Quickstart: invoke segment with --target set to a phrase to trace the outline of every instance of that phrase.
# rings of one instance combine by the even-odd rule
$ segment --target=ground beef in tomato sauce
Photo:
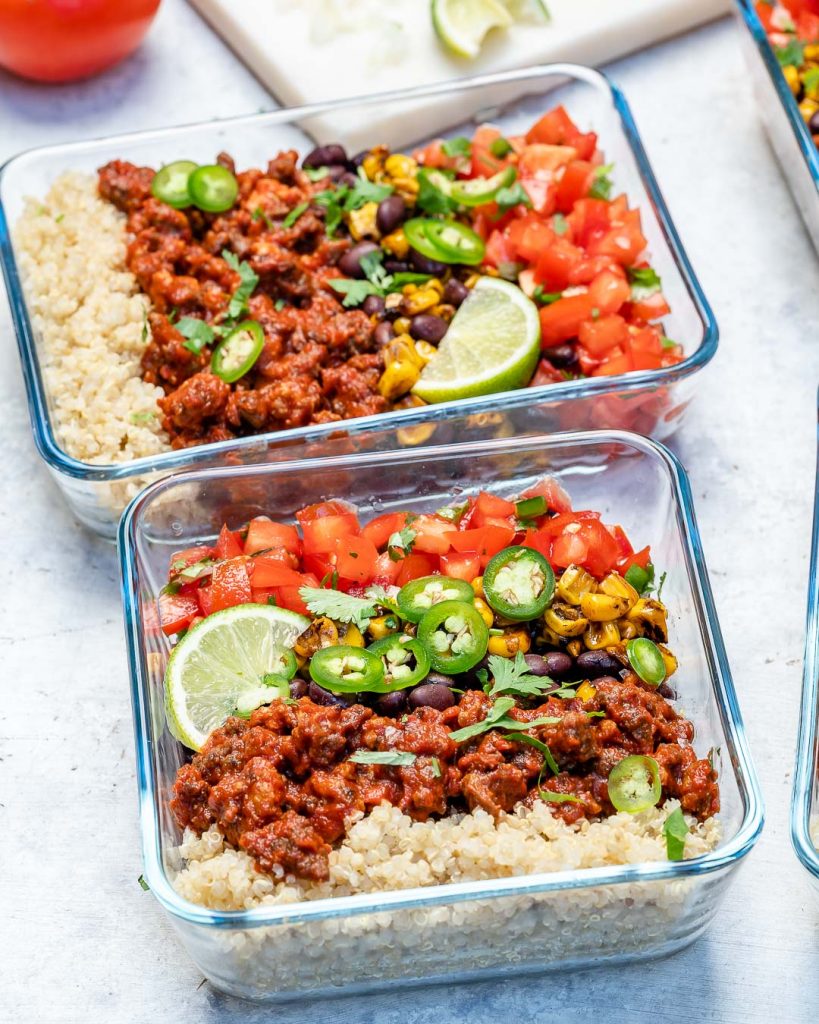
[[[162,424],[175,448],[384,412],[388,405],[377,389],[383,366],[370,318],[359,310],[346,310],[326,282],[337,275],[335,263],[351,242],[327,237],[320,208],[311,206],[288,228],[281,223],[288,213],[326,187],[326,182],[312,182],[296,165],[296,152],[279,153],[266,167],[238,173],[239,197],[232,210],[216,215],[194,209],[176,210],[154,198],[150,191],[154,170],[115,160],[99,171],[99,194],[127,214],[127,266],[151,301],[150,338],[142,359],[142,379],[163,388]],[[183,316],[220,324],[242,279],[221,255],[226,249],[248,264],[260,279],[248,303],[247,316],[263,326],[265,348],[251,372],[229,386],[209,371],[212,346],[192,351],[175,325]],[[218,161],[232,169],[232,160],[222,153]]]
[[[277,702],[254,711],[248,720],[232,718],[212,733],[202,750],[178,772],[171,806],[179,825],[203,833],[214,823],[230,842],[252,855],[260,871],[320,880],[328,878],[328,856],[353,815],[365,813],[385,800],[419,822],[479,806],[495,816],[538,798],[537,787],[575,796],[578,801],[552,805],[553,813],[569,823],[613,813],[605,782],[612,767],[627,754],[649,754],[659,763],[664,797],[679,798],[683,810],[703,820],[719,811],[717,776],[709,761],[698,759],[691,746],[693,726],[631,672],[622,680],[600,680],[592,700],[549,698],[536,708],[513,708],[512,717],[525,722],[543,716],[560,718],[559,724],[534,727],[533,734],[549,746],[561,772],[555,776],[544,770],[542,753],[505,732],[494,729],[458,745],[450,733],[484,720],[493,702],[481,691],[466,691],[456,705],[442,712],[425,706],[399,718],[382,717],[363,705],[324,707],[304,697],[292,704]],[[357,750],[401,750],[417,755],[408,766],[357,764],[348,759]],[[605,716],[588,717],[592,711],[603,711]]]

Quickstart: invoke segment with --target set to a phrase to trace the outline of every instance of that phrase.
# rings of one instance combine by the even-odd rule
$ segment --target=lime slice
[[[165,673],[165,706],[169,727],[173,735],[188,747],[199,750],[212,730],[222,724],[237,709],[246,712],[277,697],[279,689],[263,685],[263,678],[276,669],[276,645],[291,648],[296,639],[310,624],[310,619],[297,613],[274,606],[248,603],[211,614],[186,634],[173,650]]]
[[[427,364],[413,390],[413,394],[430,403],[438,403],[515,389],[527,384],[533,373],[540,352],[540,323],[537,306],[516,286],[504,280],[488,276],[480,278],[457,312],[433,359]]]
[[[512,17],[500,0],[431,0],[431,12],[434,31],[440,40],[453,52],[462,57],[473,58],[478,55],[484,37],[492,28],[507,28],[512,22]]]
[[[520,22],[544,24],[551,21],[551,13],[544,0],[502,0],[515,21]]]

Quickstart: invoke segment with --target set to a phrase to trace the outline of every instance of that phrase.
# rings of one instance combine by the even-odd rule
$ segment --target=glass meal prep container
[[[811,553],[808,599],[806,641],[803,665],[803,680],[802,699],[791,807],[791,838],[798,858],[810,874],[815,888],[819,892],[819,794],[819,750],[816,745],[819,734],[819,454],[818,450],[814,506],[814,520]]]
[[[150,480],[177,470],[415,446],[420,442],[437,444],[547,431],[599,427],[627,428],[662,440],[671,434],[692,397],[695,373],[711,359],[718,343],[715,320],[684,251],[652,171],[624,96],[599,73],[579,66],[560,64],[480,77],[442,85],[227,120],[37,149],[11,159],[0,174],[0,250],[21,357],[36,445],[79,518],[93,530],[113,538],[120,512],[138,490]],[[58,175],[67,170],[92,172],[114,157],[157,166],[181,157],[210,163],[221,149],[231,153],[240,168],[266,163],[279,149],[293,147],[303,155],[318,142],[341,141],[350,149],[379,142],[410,149],[440,134],[465,134],[489,119],[509,134],[520,132],[556,103],[562,103],[584,129],[597,131],[607,160],[614,163],[615,188],[627,194],[631,205],[640,207],[652,262],[661,276],[672,313],[665,321],[669,336],[682,345],[687,358],[675,366],[614,377],[591,378],[334,423],[287,430],[179,450],[117,464],[96,465],[72,459],[61,446],[44,375],[42,343],[23,292],[12,230],[27,195],[43,196]],[[376,139],[366,120],[376,109],[382,114]]]
[[[671,953],[691,943],[708,926],[737,867],[755,843],[763,822],[762,798],[748,748],[707,577],[687,479],[678,461],[663,446],[633,434],[613,431],[535,436],[275,464],[198,470],[154,483],[136,498],[122,518],[119,536],[125,619],[135,721],[138,780],[145,878],[197,965],[217,988],[248,999],[271,1000],[374,989],[400,983],[431,983],[631,960]],[[155,625],[155,598],[166,579],[171,552],[215,536],[224,520],[233,529],[261,512],[287,521],[304,504],[339,496],[357,504],[363,518],[398,509],[430,510],[450,500],[454,490],[473,495],[483,488],[505,496],[517,494],[546,473],[553,474],[572,496],[574,507],[601,510],[604,521],[621,523],[634,541],[651,544],[654,563],[668,573],[662,597],[669,611],[672,646],[679,659],[679,707],[695,724],[698,750],[714,749],[721,788],[720,839],[713,851],[695,859],[573,870],[226,912],[209,910],[182,899],[171,882],[182,862],[176,849],[181,833],[168,808],[170,788],[186,753],[165,727],[162,681],[170,642]]]
[[[796,100],[787,83],[773,48],[756,13],[753,0],[736,0],[736,13],[744,28],[741,35],[743,49],[752,80],[753,94],[772,147],[815,247],[819,249],[819,151],[801,114]]]

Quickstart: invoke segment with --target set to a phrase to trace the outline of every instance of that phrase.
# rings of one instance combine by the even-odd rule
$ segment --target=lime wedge
[[[412,392],[426,402],[438,403],[515,389],[527,384],[533,373],[540,352],[540,323],[537,306],[516,286],[504,280],[487,276],[479,279],[457,312],[438,348],[437,353],[425,367]]]
[[[516,22],[535,23],[548,23],[551,19],[551,14],[547,5],[543,0],[502,0]]]
[[[278,688],[264,685],[263,678],[276,669],[276,646],[291,648],[296,639],[309,625],[310,620],[300,614],[274,606],[249,603],[235,606],[210,615],[186,634],[173,650],[165,673],[165,708],[170,731],[178,740],[194,750],[200,749],[211,731],[219,726],[238,709],[246,712],[278,697]]]
[[[473,58],[478,55],[484,37],[492,28],[505,28],[512,24],[512,17],[500,0],[431,0],[431,12],[434,31],[440,40],[453,52],[462,57]]]

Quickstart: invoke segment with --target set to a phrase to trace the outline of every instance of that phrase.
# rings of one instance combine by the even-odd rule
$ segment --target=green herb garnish
[[[328,617],[338,622],[355,624],[359,628],[365,627],[370,618],[376,617],[378,602],[376,598],[358,598],[334,589],[326,589],[303,586],[299,590],[299,594],[309,610],[315,615]]]
[[[682,810],[678,806],[665,820],[662,831],[666,840],[667,856],[670,861],[681,861],[684,857],[685,844],[688,833],[688,828]]]
[[[500,212],[505,213],[509,210],[519,205],[531,208],[533,204],[530,198],[519,181],[515,181],[512,185],[499,189],[494,198]]]
[[[409,526],[405,526],[402,530],[394,533],[389,537],[388,544],[388,550],[389,556],[392,561],[399,561],[411,552],[417,535]]]
[[[593,176],[594,180],[589,192],[589,196],[602,200],[609,200],[613,186],[613,182],[609,176],[614,167],[614,164],[608,164],[595,168]]]
[[[182,317],[175,326],[177,330],[187,339],[182,346],[196,355],[200,355],[204,347],[212,344],[216,335],[213,327],[204,321],[193,317]]]
[[[444,154],[449,157],[471,157],[472,144],[470,139],[464,136],[459,136],[444,141],[441,148]]]
[[[254,221],[263,220],[268,230],[272,231],[276,227],[270,218],[261,208],[257,207],[252,214],[252,218]]]
[[[226,249],[221,252],[222,257],[234,271],[238,272],[240,277],[240,283],[233,295],[228,306],[228,317],[234,320],[239,319],[247,310],[248,301],[259,280],[259,276],[255,273],[247,262],[238,260],[235,254]]]
[[[507,139],[500,137],[490,142],[489,149],[493,156],[500,158],[502,158],[509,154],[513,149],[512,145]]]
[[[407,766],[413,764],[417,758],[416,754],[409,752],[395,750],[379,751],[358,750],[350,756],[349,761],[358,764],[370,764],[396,766]]]
[[[282,223],[284,228],[291,228],[296,222],[309,207],[309,202],[302,202],[293,208],[284,219]]]
[[[515,698],[505,697],[500,697],[496,701],[484,720],[451,733],[451,739],[458,743],[463,742],[493,729],[504,729],[508,731],[522,732],[538,726],[558,724],[562,719],[555,717],[541,717],[528,722],[522,722],[510,717],[508,713],[515,705]],[[527,742],[534,737],[526,737],[523,741]]]
[[[535,287],[532,298],[540,305],[549,305],[559,300],[562,296],[562,292],[545,292],[542,286],[539,285]]]

